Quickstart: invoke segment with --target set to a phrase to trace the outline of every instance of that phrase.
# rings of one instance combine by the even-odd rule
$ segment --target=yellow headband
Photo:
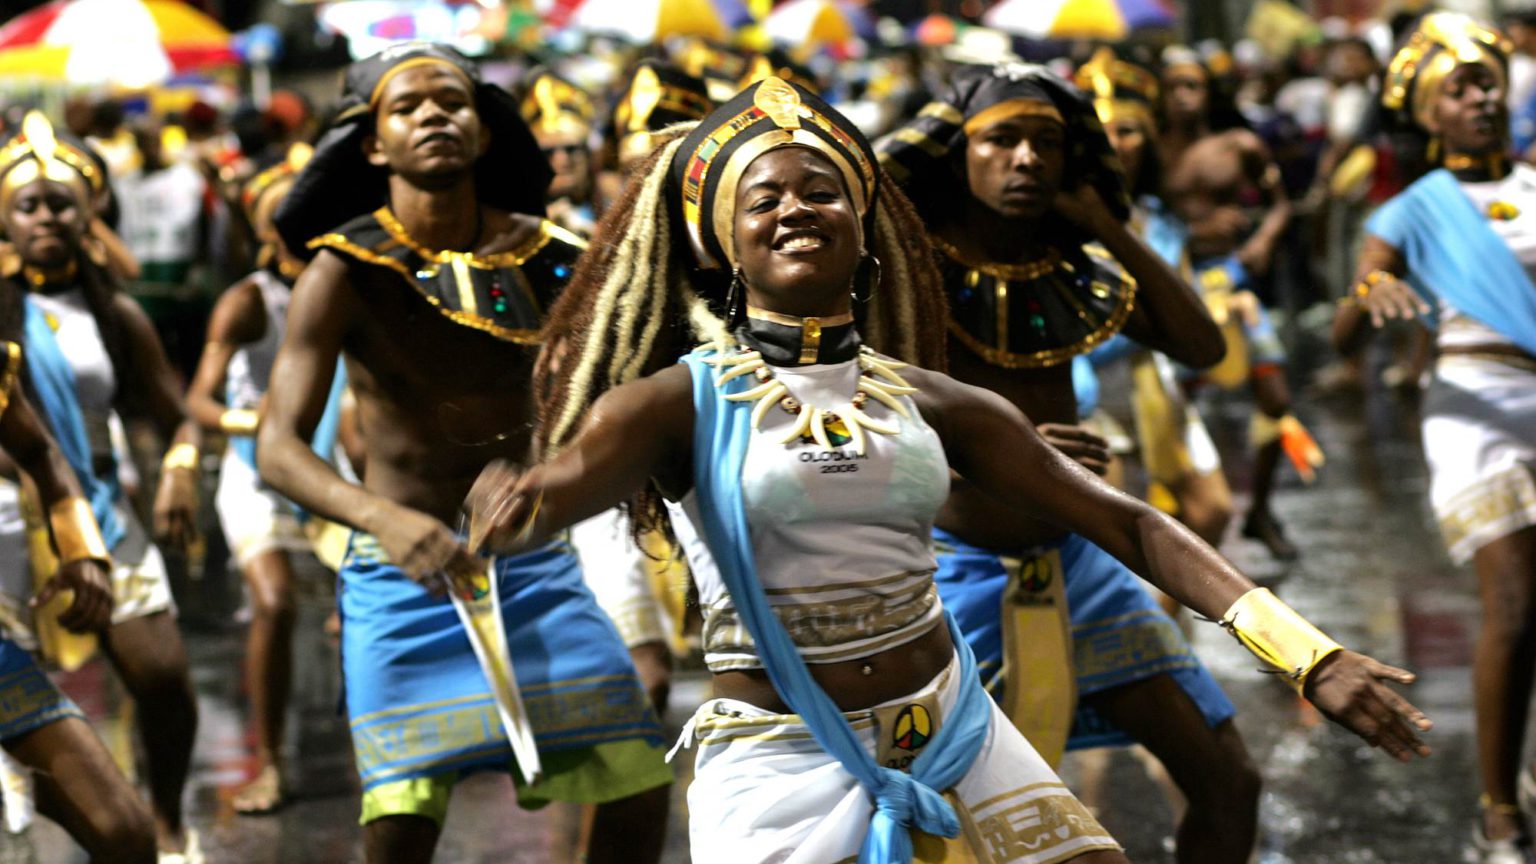
[[[741,176],[756,158],[774,149],[787,146],[802,146],[815,150],[830,161],[842,177],[861,221],[868,211],[868,192],[875,187],[875,171],[856,142],[830,121],[801,100],[799,93],[780,78],[768,77],[753,94],[753,105],[715,128],[691,154],[683,192],[684,220],[701,266],[709,270],[719,265],[708,252],[701,231],[703,193],[711,173],[718,172],[710,224],[729,264],[734,265],[734,199]],[[766,117],[778,128],[761,133],[737,148],[721,165],[715,166],[712,159],[734,138]],[[844,145],[842,149],[802,126],[808,121]]]
[[[39,180],[50,180],[67,186],[75,196],[79,205],[84,208],[90,208],[91,192],[100,176],[94,164],[84,154],[56,139],[51,125],[43,114],[35,110],[29,112],[23,121],[21,134],[12,139],[0,154],[0,211],[9,209],[13,197],[21,189]]]
[[[1496,31],[1483,27],[1469,17],[1455,13],[1434,13],[1424,18],[1407,43],[1394,57],[1389,67],[1382,98],[1383,106],[1392,111],[1407,110],[1416,124],[1427,129],[1433,125],[1434,106],[1450,74],[1461,65],[1482,65],[1493,74],[1502,88],[1507,80],[1505,60],[1513,48],[1508,40]]]
[[[467,73],[451,62],[437,57],[416,57],[404,61],[392,67],[383,73],[373,89],[368,102],[368,109],[371,113],[376,109],[387,85],[395,76],[409,69],[429,65],[439,65],[450,71],[463,82],[467,89],[473,92],[474,86]]]
[[[963,130],[968,137],[1006,120],[1021,117],[1036,117],[1051,120],[1065,127],[1065,122],[1058,108],[1051,101],[1029,98],[1020,98],[1003,101],[982,110],[965,122]]]

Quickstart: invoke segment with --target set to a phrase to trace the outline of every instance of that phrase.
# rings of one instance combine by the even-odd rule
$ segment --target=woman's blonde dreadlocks
[[[607,390],[665,368],[698,343],[725,343],[731,338],[725,323],[710,305],[720,306],[724,286],[712,283],[716,276],[690,267],[691,255],[679,232],[672,231],[668,179],[673,158],[692,124],[679,124],[659,134],[660,145],[635,171],[625,193],[605,214],[588,249],[545,323],[538,386],[540,421],[537,443],[541,458],[550,458],[573,439],[592,404]],[[883,178],[873,217],[871,253],[880,260],[881,281],[858,311],[865,342],[878,351],[928,369],[944,369],[946,300],[927,235],[912,205],[888,178]],[[653,488],[630,504],[637,530],[665,526],[664,507]]]

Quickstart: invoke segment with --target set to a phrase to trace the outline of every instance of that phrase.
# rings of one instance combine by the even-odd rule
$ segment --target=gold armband
[[[259,415],[257,411],[249,409],[230,409],[223,412],[220,418],[220,427],[222,431],[230,435],[241,436],[250,436],[255,434],[259,425]]]
[[[182,442],[174,445],[166,452],[162,462],[162,469],[168,471],[182,469],[195,470],[198,466],[199,456],[198,449],[191,443]]]
[[[1325,658],[1343,648],[1303,618],[1266,588],[1255,588],[1245,594],[1233,604],[1219,622],[1251,652],[1277,670],[1298,693],[1302,693],[1308,675]]]
[[[102,562],[110,566],[111,559],[89,502],[81,497],[70,497],[54,504],[49,510],[49,524],[57,550],[60,563],[66,564],[82,560],[93,560]]]

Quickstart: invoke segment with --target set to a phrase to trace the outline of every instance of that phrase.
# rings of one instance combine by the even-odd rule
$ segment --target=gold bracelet
[[[49,522],[60,563],[66,564],[82,560],[100,561],[110,566],[111,560],[90,504],[85,498],[76,496],[55,503],[49,510]]]
[[[1355,284],[1350,295],[1344,302],[1350,302],[1358,304],[1368,297],[1374,287],[1386,280],[1399,278],[1394,274],[1381,268],[1371,271]]]
[[[228,409],[221,414],[219,424],[222,431],[229,435],[242,436],[250,436],[255,434],[259,425],[259,415],[257,411],[250,409]]]
[[[198,467],[199,461],[198,449],[191,443],[183,442],[173,445],[166,453],[162,462],[162,469],[168,471],[182,469],[194,470]]]
[[[1322,660],[1343,648],[1302,617],[1266,588],[1256,588],[1241,596],[1218,622],[1251,652],[1277,670],[1298,693],[1303,693],[1307,677]]]

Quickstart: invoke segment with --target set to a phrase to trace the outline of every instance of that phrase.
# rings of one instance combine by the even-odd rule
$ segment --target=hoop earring
[[[861,255],[861,260],[855,278],[855,286],[851,294],[852,300],[858,304],[866,304],[870,302],[877,292],[882,276],[881,263],[877,256],[864,251]],[[862,297],[858,289],[860,281],[863,283],[864,290]]]
[[[725,322],[728,328],[734,328],[740,315],[745,291],[745,282],[741,266],[736,266],[732,273],[732,280],[728,288],[726,297]]]
[[[1441,160],[1441,141],[1438,135],[1431,137],[1426,148],[1426,157],[1429,163],[1433,165],[1438,165]]]
[[[0,240],[0,277],[9,278],[14,277],[22,271],[22,260],[15,246],[9,240]]]

